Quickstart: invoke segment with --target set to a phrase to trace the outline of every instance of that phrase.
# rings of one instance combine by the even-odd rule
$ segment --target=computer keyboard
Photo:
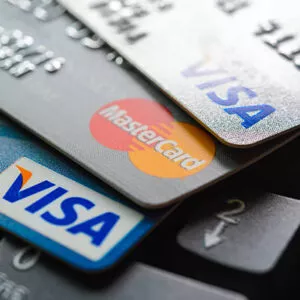
[[[125,22],[121,36],[133,45],[121,47],[122,42],[98,20],[103,8],[123,12],[120,7],[137,8],[144,21],[143,5],[158,10],[157,25],[176,5],[176,1],[148,0],[142,1],[100,0],[86,8],[91,2],[60,0],[0,0],[0,65],[0,200],[0,300],[104,299],[109,300],[249,300],[298,299],[298,278],[300,270],[300,220],[299,155],[300,147],[299,128],[271,140],[262,142],[261,128],[247,140],[247,134],[238,137],[239,142],[261,141],[261,145],[245,149],[232,148],[223,144],[222,134],[228,137],[227,126],[220,126],[221,142],[212,136],[209,119],[203,118],[210,126],[202,127],[191,119],[158,89],[157,85],[180,101],[172,83],[179,82],[175,77],[168,88],[165,80],[171,78],[157,76],[161,82],[151,81],[158,62],[145,73],[141,68],[143,46],[132,51],[139,41],[147,41],[148,35],[136,34],[136,29],[150,29],[151,22],[136,28]],[[259,49],[280,48],[285,59],[295,62],[289,64],[278,55],[270,56],[276,67],[281,66],[284,74],[296,74],[296,52],[289,58],[292,47],[282,48],[281,44],[295,39],[277,36],[278,22],[260,23],[260,34],[254,35]],[[215,7],[220,11],[214,16],[233,17],[235,24],[246,22],[248,9],[260,7],[260,1],[222,0],[207,5],[209,14]],[[194,75],[217,76],[227,73],[227,77],[201,82],[200,90],[236,83],[238,79],[209,63],[209,69],[193,65],[182,72],[195,85]],[[266,107],[240,113],[245,124],[267,120]],[[260,84],[250,86],[260,92],[269,81],[267,75],[248,69],[246,74]],[[253,91],[238,85],[228,95],[255,97]],[[292,114],[299,117],[288,124],[298,124],[300,112],[297,99]],[[291,97],[278,82],[275,91],[280,90],[286,103]],[[190,0],[190,6],[178,0],[187,11],[202,4]],[[219,119],[212,108],[210,115],[220,124]],[[155,29],[153,35],[158,38],[160,30]],[[100,173],[105,178],[106,184],[98,178]],[[92,12],[92,5],[98,12],[97,17]],[[130,59],[135,51],[137,62]],[[297,76],[290,84],[294,89]],[[163,67],[163,73],[173,70]],[[234,70],[240,62],[236,61]]]
[[[284,166],[292,172],[297,150],[299,146],[299,139],[290,145],[277,152],[248,170],[213,187],[184,203],[177,215],[173,215],[174,219],[169,218],[161,228],[162,232],[156,231],[144,245],[146,248],[158,243],[162,246],[150,255],[146,254],[143,257],[147,263],[184,276],[240,293],[250,299],[297,299],[298,282],[295,278],[299,268],[299,227],[295,227],[295,231],[288,239],[289,225],[286,225],[294,218],[287,212],[289,205],[279,206],[276,214],[274,210],[280,199],[286,201],[293,201],[293,204],[298,205],[297,187],[291,188],[291,182],[288,177],[281,177],[279,173],[273,171],[264,182],[263,178],[265,174],[264,167],[268,166],[271,171],[279,157],[285,157]],[[221,241],[210,247],[205,247],[205,233],[211,233],[219,224],[213,213],[222,211],[226,206],[228,191],[230,196],[241,196],[238,191],[243,191],[246,199],[251,199],[246,206],[246,212],[236,215],[240,223],[228,225],[220,235]],[[271,192],[275,185],[280,194],[275,197],[257,198],[250,198],[257,189]],[[278,257],[275,263],[267,267],[277,251]],[[254,214],[248,220],[247,209]],[[297,209],[291,209],[292,215],[297,214]],[[209,201],[200,203],[203,198]],[[278,253],[281,244],[283,251]],[[268,203],[267,198],[273,202]],[[289,153],[289,158],[284,154]],[[300,166],[298,161],[295,166]],[[283,242],[284,237],[288,238]]]

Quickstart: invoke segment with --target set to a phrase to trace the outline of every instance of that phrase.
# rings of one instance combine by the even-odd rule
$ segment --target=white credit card
[[[72,263],[86,269],[98,268],[107,254],[114,248],[144,220],[144,216],[137,211],[92,190],[28,159],[23,157],[0,174],[0,194],[1,206],[0,213],[10,219],[10,223],[15,221],[23,226],[21,236],[28,237],[27,229],[32,230],[35,236],[34,243],[38,243],[43,237],[48,251],[55,246],[60,253],[67,252]],[[53,244],[50,248],[49,241]],[[75,257],[79,262],[74,262]],[[3,222],[1,216],[1,227]]]
[[[300,72],[300,39],[296,36],[300,31],[300,24],[297,14],[297,0],[280,1],[220,0],[203,1],[195,0],[146,0],[136,1],[114,0],[59,0],[74,16],[87,25],[172,98],[185,110],[225,144],[236,147],[250,147],[300,126],[300,92],[299,88]]]

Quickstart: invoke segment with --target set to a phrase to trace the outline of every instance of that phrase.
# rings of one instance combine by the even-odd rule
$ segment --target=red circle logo
[[[196,173],[207,167],[211,162],[215,155],[215,145],[211,137],[203,130],[190,124],[175,121],[171,113],[164,107],[158,103],[149,100],[141,99],[124,99],[115,101],[104,106],[97,111],[93,116],[90,122],[90,129],[93,136],[100,144],[111,149],[128,152],[131,162],[140,170],[150,175],[165,178],[182,178]]]

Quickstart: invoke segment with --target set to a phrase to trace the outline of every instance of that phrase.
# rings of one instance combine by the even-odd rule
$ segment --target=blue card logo
[[[3,172],[0,176],[0,196],[1,202],[0,211],[3,215],[32,230],[40,236],[50,241],[52,247],[58,247],[60,251],[68,252],[92,262],[98,262],[123,240],[143,219],[143,215],[132,209],[109,198],[95,192],[26,158],[22,158]]]

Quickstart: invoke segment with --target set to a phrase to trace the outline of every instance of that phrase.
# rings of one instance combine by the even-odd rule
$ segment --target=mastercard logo
[[[93,116],[90,122],[90,130],[94,138],[102,145],[114,150],[123,151],[127,152],[130,160],[134,166],[144,173],[161,178],[184,178],[199,172],[204,169],[212,162],[216,151],[214,142],[210,136],[203,130],[191,124],[176,121],[170,112],[163,106],[153,101],[142,99],[121,99],[108,104],[99,109]]]

